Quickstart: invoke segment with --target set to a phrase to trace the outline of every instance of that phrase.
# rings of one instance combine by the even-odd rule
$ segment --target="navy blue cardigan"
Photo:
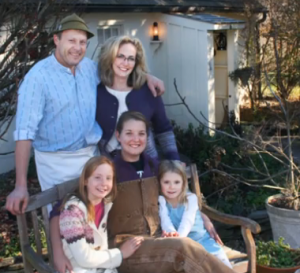
[[[140,112],[150,121],[165,158],[173,160],[179,160],[179,156],[173,131],[170,122],[167,118],[163,102],[161,97],[154,97],[148,87],[147,82],[138,90],[133,90],[126,96],[126,102],[128,110]],[[119,107],[117,98],[108,92],[104,84],[100,83],[97,88],[97,99],[96,120],[103,130],[103,134],[100,143],[100,150],[105,151],[105,147],[115,131],[117,120],[118,107]],[[155,147],[155,143],[153,139],[148,138],[146,153],[153,157],[159,158]],[[150,138],[152,135],[150,132]]]

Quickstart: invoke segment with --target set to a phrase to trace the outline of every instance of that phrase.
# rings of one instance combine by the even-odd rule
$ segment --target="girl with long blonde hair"
[[[188,184],[184,166],[178,161],[165,160],[160,163],[158,174],[158,179],[160,183],[161,195],[159,198],[159,211],[162,230],[167,233],[172,234],[172,237],[188,237],[201,244],[205,249],[208,252],[215,256],[232,269],[232,267],[224,251],[218,243],[213,239],[205,228],[200,210],[199,211],[198,199],[196,195],[190,192],[187,192]]]

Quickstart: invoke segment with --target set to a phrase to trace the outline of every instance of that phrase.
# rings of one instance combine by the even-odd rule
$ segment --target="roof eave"
[[[158,12],[171,13],[180,12],[184,13],[205,12],[235,12],[240,13],[246,10],[242,7],[196,7],[192,6],[188,7],[184,6],[164,6],[160,5],[156,6],[139,6],[117,5],[106,5],[88,4],[84,4],[86,12]],[[260,8],[251,11],[255,13],[265,12],[268,10],[264,8]]]

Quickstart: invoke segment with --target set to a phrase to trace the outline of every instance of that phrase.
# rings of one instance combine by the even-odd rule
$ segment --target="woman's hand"
[[[148,86],[152,93],[154,97],[159,96],[164,94],[165,90],[164,82],[161,80],[152,75],[148,74],[147,75],[147,80]]]
[[[205,229],[207,230],[211,238],[213,238],[216,242],[222,246],[224,244],[216,231],[214,226],[213,224],[207,216],[203,213],[201,213],[202,216]]]
[[[132,255],[141,245],[141,244],[144,240],[144,238],[142,237],[133,237],[121,245],[120,250],[122,254],[124,260],[125,259],[126,259]]]

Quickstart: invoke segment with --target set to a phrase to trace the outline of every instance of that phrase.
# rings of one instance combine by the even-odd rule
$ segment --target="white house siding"
[[[15,125],[15,120],[13,120],[13,121],[3,137],[0,140],[0,154],[8,153],[10,154],[4,155],[0,155],[0,174],[7,172],[14,168],[14,153],[9,153],[15,150],[15,144],[13,140],[13,132]],[[8,25],[4,25],[0,30],[0,46],[7,38],[7,34],[8,32],[6,31],[9,26]],[[7,123],[7,122],[5,122],[0,129],[0,136],[5,129],[6,131]],[[5,56],[5,54],[0,54],[0,61],[2,61]],[[0,96],[2,95],[0,90]],[[1,125],[2,121],[0,121]]]
[[[140,39],[144,46],[150,71],[165,82],[166,89],[166,93],[163,97],[165,104],[179,103],[179,99],[175,91],[173,82],[175,77],[180,92],[186,99],[187,103],[196,116],[204,122],[200,114],[200,110],[206,118],[213,122],[215,117],[214,101],[211,96],[214,88],[209,92],[209,77],[208,73],[209,69],[209,58],[208,51],[210,38],[207,34],[208,24],[193,20],[176,16],[157,13],[91,13],[83,15],[91,30],[96,34],[98,25],[107,25],[111,24],[122,25],[123,30],[123,34],[134,36]],[[174,106],[170,107],[166,107],[169,118],[174,119],[180,126],[185,127],[191,122],[196,125],[197,123],[183,106]],[[159,23],[159,28],[161,44],[151,43],[151,32],[152,26],[155,21]],[[97,37],[93,37],[90,42],[89,48],[87,51],[87,56],[91,57],[97,45]]]
[[[201,22],[170,15],[164,15],[162,19],[166,22],[167,28],[167,34],[166,45],[168,62],[167,69],[168,76],[167,81],[168,90],[165,101],[169,103],[177,103],[181,101],[175,91],[174,82],[175,77],[180,94],[187,99],[184,101],[188,104],[191,110],[201,122],[208,123],[201,117],[200,110],[205,118],[213,122],[214,120],[214,100],[210,100],[209,83],[209,73],[213,71],[209,67],[209,46],[207,32],[205,28],[205,24]],[[194,119],[184,106],[175,106],[167,108],[170,117],[175,119],[178,124],[183,127],[187,127],[189,123],[198,125],[197,121]]]
[[[0,153],[9,153],[5,155],[0,155],[0,174],[3,173],[7,172],[11,170],[15,167],[14,158],[14,153],[10,153],[15,150],[15,143],[13,140],[13,131],[15,127],[15,120],[14,118],[10,126],[0,141]],[[3,125],[3,130],[7,127],[7,123]],[[0,136],[1,134],[1,129],[0,131]]]

